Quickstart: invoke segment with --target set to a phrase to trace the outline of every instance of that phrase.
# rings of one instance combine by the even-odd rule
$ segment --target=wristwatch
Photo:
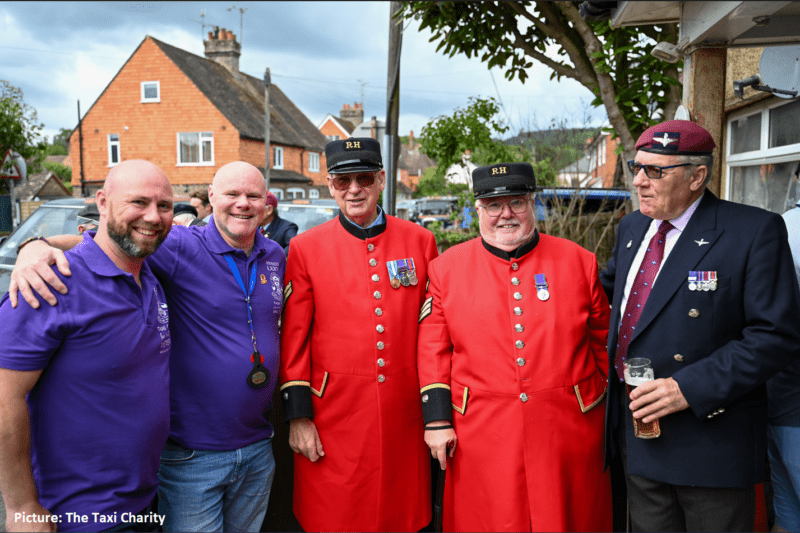
[[[49,245],[49,243],[44,237],[38,236],[34,236],[29,238],[24,241],[18,246],[16,251],[18,256],[23,247],[24,247],[30,243],[35,241],[40,240],[44,242]]]

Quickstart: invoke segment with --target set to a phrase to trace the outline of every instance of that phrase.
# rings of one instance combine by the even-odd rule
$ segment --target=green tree
[[[0,80],[0,158],[10,149],[16,151],[27,161],[29,174],[37,171],[41,168],[42,152],[45,146],[45,142],[40,133],[44,125],[38,122],[36,110],[27,105],[23,99],[23,92],[5,80]],[[5,193],[7,189],[7,180],[0,180],[0,193]]]
[[[429,28],[433,35],[430,40],[439,43],[437,49],[450,56],[461,52],[468,57],[479,56],[488,66],[505,68],[505,78],[526,81],[533,59],[552,69],[551,79],[566,77],[577,80],[596,95],[592,105],[605,107],[613,131],[620,139],[625,160],[635,157],[635,140],[646,128],[660,120],[672,117],[680,102],[680,87],[677,69],[682,65],[664,63],[649,54],[657,42],[664,41],[675,44],[678,38],[677,24],[663,24],[655,26],[635,26],[612,29],[609,22],[590,22],[582,20],[578,11],[579,2],[551,1],[521,2],[459,2],[455,1],[423,2],[404,1],[402,17],[420,19],[420,29]],[[626,181],[630,187],[631,177],[625,168]],[[555,54],[546,54],[548,47],[557,49]]]
[[[533,154],[524,146],[510,145],[494,138],[507,132],[509,128],[498,119],[499,107],[495,98],[480,98],[470,97],[466,108],[457,108],[451,116],[442,115],[430,121],[423,128],[419,140],[422,151],[437,162],[437,166],[420,179],[417,196],[423,196],[457,194],[468,188],[463,184],[447,184],[445,177],[448,170],[452,165],[463,165],[463,157],[466,151],[470,150],[472,163],[481,166],[504,162],[534,162]],[[539,165],[543,180],[541,184],[554,184],[556,175],[544,160],[534,165]]]
[[[45,155],[69,155],[69,139],[73,131],[62,127],[57,135],[55,135],[51,144],[47,144],[45,151]]]

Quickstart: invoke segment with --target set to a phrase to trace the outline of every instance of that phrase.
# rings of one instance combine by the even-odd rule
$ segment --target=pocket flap
[[[469,393],[469,388],[461,385],[453,381],[451,385],[452,405],[453,409],[462,415],[464,415],[466,410]]]
[[[574,386],[575,393],[581,410],[584,413],[588,412],[602,402],[605,397],[607,390],[607,381],[600,372],[596,372],[593,376]]]
[[[328,372],[316,366],[312,366],[312,373],[310,385],[311,392],[318,397],[322,397],[326,387],[329,375]]]

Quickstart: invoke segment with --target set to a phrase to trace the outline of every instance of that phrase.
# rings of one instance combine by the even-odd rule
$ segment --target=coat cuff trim
[[[423,393],[429,390],[437,388],[443,388],[449,390],[450,390],[450,386],[445,384],[439,383],[433,383],[435,384],[428,385],[420,389],[420,393]]]
[[[288,387],[295,386],[305,386],[310,387],[310,382],[308,381],[304,381],[297,380],[293,381],[290,381],[283,384],[280,388],[281,391]]]

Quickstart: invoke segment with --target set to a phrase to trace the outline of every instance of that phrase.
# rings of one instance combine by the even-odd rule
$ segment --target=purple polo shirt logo
[[[154,291],[157,307],[158,318],[157,318],[159,325],[157,328],[161,341],[159,353],[163,354],[169,351],[171,344],[171,339],[168,324],[169,320],[168,305],[160,301],[157,289],[154,287]]]
[[[659,134],[661,136],[653,135],[653,143],[660,143],[662,151],[677,152],[680,144],[680,132],[666,132]]]

